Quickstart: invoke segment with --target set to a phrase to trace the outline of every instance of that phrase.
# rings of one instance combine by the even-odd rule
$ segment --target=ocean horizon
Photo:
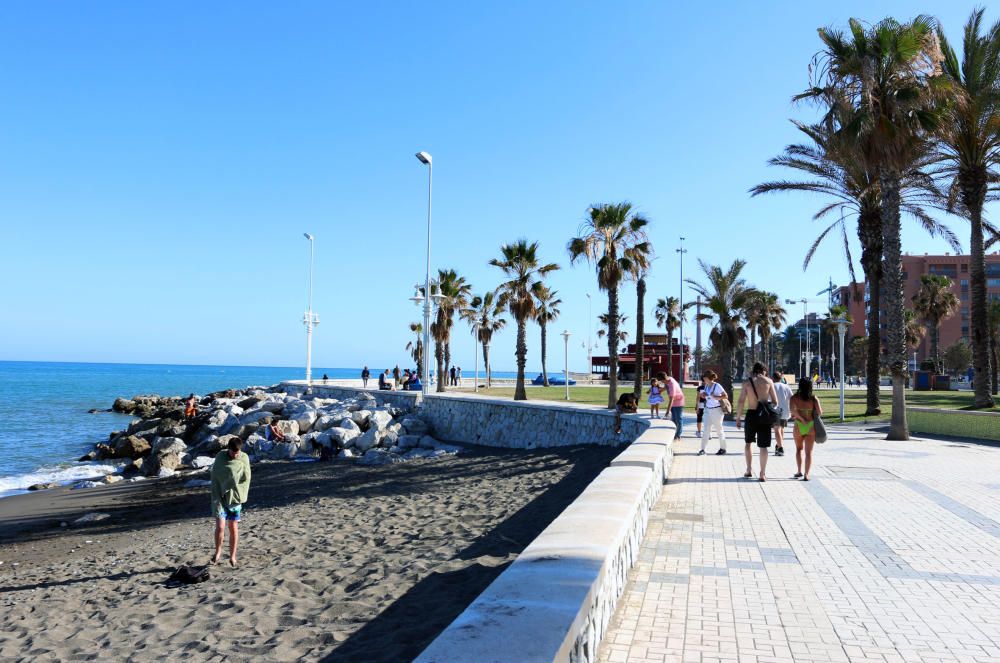
[[[31,484],[53,482],[65,483],[107,474],[118,469],[113,461],[77,462],[78,458],[92,449],[95,443],[107,440],[110,432],[125,428],[134,417],[110,412],[87,413],[90,409],[107,410],[117,398],[145,394],[173,395],[202,394],[229,388],[273,385],[283,380],[304,378],[304,367],[292,367],[21,361],[1,360],[0,365],[0,475],[0,497],[24,492]],[[315,367],[313,371],[314,380],[326,373],[331,380],[360,378],[361,368]],[[514,378],[516,373],[493,371],[497,378]],[[474,373],[463,369],[463,377],[471,378]],[[370,366],[374,378],[377,370]]]

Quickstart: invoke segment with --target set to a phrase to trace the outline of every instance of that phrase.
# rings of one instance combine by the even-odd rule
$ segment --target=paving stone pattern
[[[652,513],[639,558],[601,648],[600,662],[816,661],[1000,661],[1000,489],[1000,448],[915,438],[908,442],[886,442],[881,434],[830,426],[831,441],[818,447],[810,483],[789,479],[796,469],[793,455],[770,459],[767,483],[743,479],[742,448],[732,444],[728,456],[695,456],[699,446],[691,436],[677,444],[670,479]]]

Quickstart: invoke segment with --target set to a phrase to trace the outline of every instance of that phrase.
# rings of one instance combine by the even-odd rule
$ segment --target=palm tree
[[[942,321],[954,315],[960,307],[960,302],[958,298],[952,291],[953,282],[946,276],[935,274],[921,275],[919,291],[912,298],[915,312],[927,322],[930,333],[931,357],[934,363],[935,370],[940,373],[942,369],[939,344],[939,328]]]
[[[954,98],[947,108],[947,114],[937,131],[942,164],[938,174],[950,180],[949,208],[958,211],[970,221],[970,260],[971,322],[970,326],[973,354],[975,407],[991,407],[994,403],[989,387],[990,362],[985,262],[983,207],[1000,177],[997,168],[1000,164],[1000,21],[985,34],[980,34],[984,9],[975,9],[965,25],[963,40],[963,56],[961,62],[940,27],[938,33],[943,59],[944,76],[950,83],[948,91]]]
[[[435,341],[435,356],[437,369],[437,393],[446,391],[446,376],[450,363],[450,340],[455,314],[461,314],[468,306],[472,287],[452,269],[439,269],[437,278],[432,285],[432,292],[436,289],[438,296],[438,310],[434,320],[431,324],[431,333]]]
[[[852,317],[847,306],[839,305],[834,305],[830,307],[822,324],[831,339],[835,338],[839,335],[838,324],[834,321],[839,320],[845,320],[849,326],[853,321]],[[829,360],[829,375],[837,375],[839,380],[839,375],[833,361],[834,351],[833,353],[831,344],[831,351],[827,356]],[[845,330],[845,346],[847,341]],[[847,357],[844,357],[846,363]]]
[[[658,326],[665,329],[667,336],[667,366],[672,368],[672,344],[673,334],[675,330],[679,329],[685,317],[685,313],[681,308],[679,298],[670,296],[665,298],[658,298],[654,311],[654,316]],[[683,355],[683,341],[681,344],[681,351]],[[682,366],[684,361],[682,356],[681,364]]]
[[[779,296],[775,293],[766,293],[761,303],[762,312],[759,318],[759,331],[765,351],[765,363],[771,368],[771,337],[785,324],[787,312],[782,305]]]
[[[825,121],[811,125],[793,122],[810,142],[786,146],[783,155],[768,160],[770,165],[787,167],[803,173],[808,179],[765,182],[750,189],[752,196],[776,192],[799,191],[822,194],[829,199],[812,218],[816,221],[837,212],[841,215],[824,228],[808,250],[803,263],[805,270],[824,239],[839,234],[852,280],[856,281],[845,222],[853,218],[862,252],[860,261],[869,293],[867,326],[874,343],[869,343],[865,370],[867,381],[866,415],[873,416],[881,414],[879,382],[881,350],[880,299],[882,287],[882,266],[883,240],[881,224],[880,197],[877,172],[866,152],[867,144],[845,128],[855,126],[859,114],[840,98],[828,99],[830,110]],[[924,208],[935,204],[941,195],[922,168],[931,159],[929,154],[905,173],[901,181],[900,198],[903,211],[914,218],[932,236],[942,236],[957,253],[962,251],[957,238],[951,230],[926,213]]]
[[[596,267],[598,287],[608,293],[609,398],[607,407],[614,408],[617,400],[618,351],[617,346],[619,311],[618,287],[625,278],[636,278],[648,267],[650,248],[644,228],[648,223],[647,219],[635,211],[629,202],[598,204],[589,209],[589,217],[580,229],[580,236],[571,239],[567,247],[572,263],[582,257]]]
[[[987,315],[991,356],[992,386],[993,395],[997,395],[1000,388],[1000,380],[998,380],[998,374],[1000,374],[1000,300],[992,300],[988,308]]]
[[[910,309],[904,309],[904,322],[903,335],[906,347],[912,352],[920,345],[926,335],[927,329],[920,321],[916,312]]]
[[[628,315],[620,314],[618,317],[618,321],[615,327],[617,331],[615,345],[623,345],[627,343],[629,333],[624,327],[624,323],[628,320]],[[611,338],[610,333],[610,328],[608,314],[599,314],[598,319],[602,326],[596,333],[599,338]]]
[[[902,256],[900,231],[901,191],[903,178],[929,151],[931,132],[937,129],[940,120],[933,92],[939,72],[941,55],[937,45],[934,19],[919,16],[904,25],[888,17],[868,29],[855,19],[850,20],[850,38],[838,30],[820,29],[819,34],[825,46],[820,67],[826,86],[809,89],[799,98],[837,99],[849,105],[856,114],[856,121],[843,129],[866,145],[862,152],[877,176],[883,244],[883,276],[885,283],[885,308],[887,313],[886,356],[893,380],[893,405],[888,440],[905,440],[909,437],[905,409],[905,383],[907,375],[906,346],[904,338]]]
[[[556,297],[557,292],[543,285],[534,295],[536,302],[536,309],[534,317],[540,328],[541,340],[541,357],[543,385],[549,386],[546,363],[547,347],[547,325],[557,319],[560,313],[559,306],[563,301]]]
[[[485,294],[473,297],[468,307],[463,313],[463,317],[472,327],[483,350],[484,365],[487,388],[491,388],[491,373],[490,346],[494,334],[502,329],[506,323],[506,319],[502,317],[503,309],[495,292],[488,290]]]
[[[692,279],[685,280],[703,300],[702,304],[710,312],[699,315],[699,319],[715,319],[715,324],[710,333],[709,339],[713,348],[719,352],[722,360],[722,373],[720,382],[728,394],[732,395],[733,369],[733,357],[736,350],[745,340],[746,334],[741,324],[747,301],[754,296],[756,290],[749,286],[740,275],[746,264],[744,260],[736,259],[726,271],[718,266],[710,265],[699,259],[699,264],[707,280],[704,285]]]
[[[551,272],[560,268],[555,264],[540,265],[537,256],[538,243],[520,239],[515,242],[501,246],[502,259],[490,259],[489,264],[500,268],[508,279],[497,287],[499,307],[507,308],[517,324],[516,351],[517,373],[514,400],[526,400],[524,373],[527,349],[526,340],[526,324],[536,314],[536,296],[544,285],[542,279]]]
[[[645,338],[644,334],[645,316],[645,297],[647,289],[646,278],[647,270],[643,269],[639,272],[636,284],[637,299],[636,320],[636,348],[633,392],[637,398],[641,398],[644,378],[644,352]],[[648,261],[651,253],[651,248],[646,257]]]
[[[419,370],[422,365],[423,349],[422,335],[423,333],[423,325],[418,322],[411,322],[409,325],[409,331],[415,334],[415,340],[408,342],[405,349],[410,352],[412,358]]]

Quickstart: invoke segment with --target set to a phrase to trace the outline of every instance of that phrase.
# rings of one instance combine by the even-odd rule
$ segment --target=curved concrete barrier
[[[661,492],[672,461],[673,423],[657,419],[602,472],[565,511],[550,524],[484,592],[415,660],[425,663],[593,661],[631,569],[637,559],[650,512]]]

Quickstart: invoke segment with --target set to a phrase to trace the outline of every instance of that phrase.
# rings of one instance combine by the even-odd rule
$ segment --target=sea
[[[87,413],[91,409],[108,410],[116,398],[145,394],[172,395],[202,394],[230,388],[273,385],[283,380],[304,378],[304,368],[281,367],[40,362],[0,361],[0,498],[23,492],[32,484],[53,482],[67,484],[119,471],[121,464],[109,461],[77,462],[78,458],[91,450],[96,442],[107,440],[110,432],[123,429],[133,420],[131,416],[108,412]],[[360,378],[360,368],[313,368],[314,379],[326,373],[330,379]],[[493,371],[496,378],[515,377],[514,373]]]

